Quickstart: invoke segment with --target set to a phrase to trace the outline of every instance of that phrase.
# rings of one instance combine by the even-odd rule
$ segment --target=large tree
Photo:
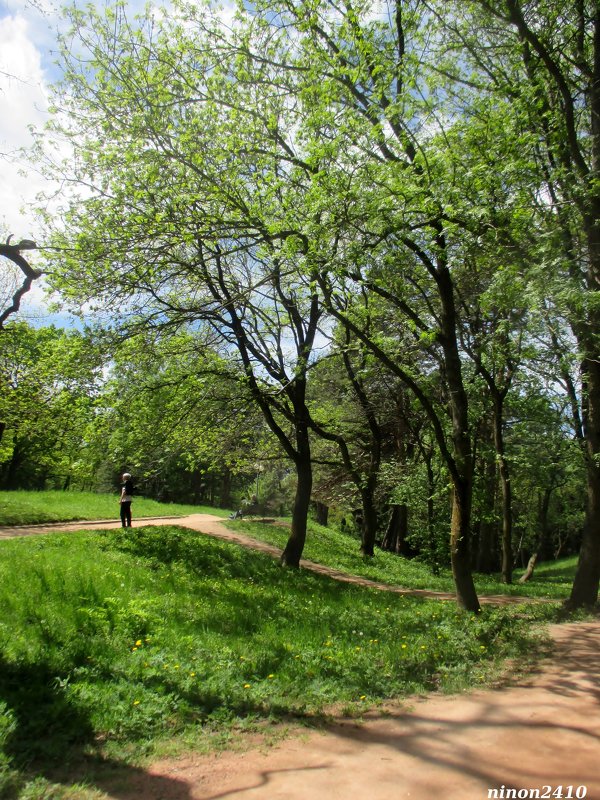
[[[520,145],[528,164],[536,170],[524,170],[530,193],[529,207],[537,211],[538,250],[538,284],[559,308],[571,326],[580,354],[581,391],[581,419],[587,475],[587,507],[579,564],[570,600],[574,607],[596,603],[600,581],[600,343],[598,303],[600,283],[600,5],[594,0],[573,3],[508,0],[493,3],[483,0],[467,3],[426,3],[445,25],[444,52],[438,61],[463,108],[472,106],[474,96],[487,98],[490,103],[508,99],[507,114],[518,125]],[[513,187],[519,187],[519,179],[512,175]]]

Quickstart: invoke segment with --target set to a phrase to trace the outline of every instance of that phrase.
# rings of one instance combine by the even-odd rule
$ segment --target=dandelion
[[[140,704],[140,701],[136,699],[136,700],[133,701],[133,705],[136,706]]]
[[[361,702],[362,701],[366,699],[366,695],[361,695],[360,698]]]
[[[251,684],[247,683],[245,685],[244,683],[244,688],[246,689],[250,688]]]
[[[401,648],[404,649],[408,648],[407,647],[407,644],[402,644]]]
[[[268,677],[268,679],[272,679],[274,678],[274,674],[269,674]]]
[[[138,639],[135,643],[136,647],[142,646],[143,643],[141,639]]]
[[[196,673],[194,672],[190,672],[190,676],[193,677],[197,676],[196,675]]]

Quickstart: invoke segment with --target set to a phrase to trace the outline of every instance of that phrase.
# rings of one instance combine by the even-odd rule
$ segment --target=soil
[[[600,798],[600,622],[559,625],[551,628],[555,643],[554,655],[540,666],[539,672],[497,690],[475,691],[456,696],[432,695],[368,714],[359,722],[341,719],[320,730],[296,730],[274,747],[253,747],[241,752],[224,752],[210,756],[190,756],[154,763],[146,772],[130,775],[127,785],[108,789],[107,797],[119,800],[349,800],[360,798],[367,800],[484,800],[490,797],[577,797]]]
[[[127,768],[103,779],[101,788],[109,800],[282,800],[398,800],[405,797],[414,800],[484,800],[488,798],[600,798],[600,620],[551,626],[554,650],[530,675],[516,676],[497,689],[468,692],[454,696],[430,695],[367,712],[361,720],[338,718],[320,729],[292,728],[273,746],[266,743],[272,739],[242,741],[236,750],[159,761],[146,769]],[[240,535],[227,531],[221,519],[203,514],[168,521],[245,543]],[[96,523],[0,529],[0,538],[61,530],[112,527],[102,520]],[[279,550],[261,544],[259,548],[274,554]]]

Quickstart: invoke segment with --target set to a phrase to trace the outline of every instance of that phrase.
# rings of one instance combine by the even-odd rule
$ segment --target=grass
[[[10,539],[0,543],[0,798],[96,798],[103,782],[94,759],[115,768],[156,753],[166,746],[177,749],[232,735],[239,727],[297,717],[316,720],[334,705],[353,714],[383,700],[436,689],[453,691],[491,681],[507,658],[523,661],[541,645],[539,622],[555,613],[549,605],[484,609],[479,616],[460,614],[453,604],[418,600],[342,583],[304,571],[284,570],[270,557],[176,527],[164,526],[102,532],[92,531]],[[72,781],[77,768],[84,775],[84,784]],[[56,765],[65,763],[67,772],[57,779]]]
[[[114,495],[89,492],[34,491],[1,491],[0,496],[0,525],[19,525],[77,520],[119,519],[118,491]],[[200,506],[162,503],[141,497],[135,497],[132,508],[135,517],[168,516],[187,515],[193,513],[209,513],[226,516],[227,511]]]
[[[430,567],[417,559],[410,560],[378,549],[373,558],[367,558],[360,554],[358,539],[330,528],[326,528],[310,521],[303,557],[308,559],[348,573],[391,585],[451,592],[455,590],[453,579],[449,569],[441,569],[439,574],[433,574]],[[493,595],[500,594],[521,597],[548,597],[559,601],[569,596],[577,560],[576,556],[559,561],[541,564],[535,569],[534,579],[523,585],[501,583],[500,576],[474,575],[477,590],[480,595]],[[283,548],[289,535],[289,528],[278,524],[267,524],[250,520],[231,520],[227,525],[254,538]],[[524,570],[517,570],[514,577],[515,582]]]
[[[0,798],[75,800],[103,798],[107,769],[131,779],[142,757],[229,742],[237,730],[292,717],[316,721],[333,706],[354,714],[384,700],[437,689],[448,692],[491,682],[509,658],[525,664],[542,646],[541,623],[557,614],[556,606],[521,605],[500,609],[486,607],[478,617],[458,613],[453,603],[418,600],[336,582],[304,571],[283,571],[272,558],[175,527],[165,526],[113,532],[83,532],[0,541],[0,782]],[[304,557],[341,570],[389,584],[453,591],[449,570],[434,576],[426,564],[378,551],[374,559],[361,557],[356,538],[310,523]],[[117,517],[117,496],[70,492],[0,492],[0,525]],[[479,594],[545,595],[560,600],[568,595],[577,559],[538,565],[533,583],[508,588],[493,577],[475,576]],[[290,531],[283,526],[246,520],[226,523],[255,538],[283,547]],[[226,516],[227,512],[195,506],[166,505],[136,497],[135,516],[165,516],[205,511]]]

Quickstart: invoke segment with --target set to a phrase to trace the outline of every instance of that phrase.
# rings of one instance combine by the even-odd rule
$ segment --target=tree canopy
[[[131,19],[123,6],[69,11],[72,27],[62,46],[63,83],[56,88],[55,115],[45,136],[68,143],[69,159],[55,164],[42,146],[38,154],[50,173],[73,186],[61,216],[47,219],[48,279],[68,302],[107,313],[114,334],[130,338],[123,353],[135,353],[136,342],[157,341],[149,351],[166,383],[156,383],[138,411],[127,448],[146,438],[141,421],[161,406],[173,456],[184,441],[189,463],[203,461],[204,413],[193,400],[210,385],[224,404],[250,403],[273,443],[272,460],[289,459],[296,476],[292,531],[283,561],[299,564],[312,494],[360,507],[363,546],[383,531],[387,514],[403,521],[402,542],[415,519],[414,545],[434,559],[450,557],[460,606],[475,611],[480,607],[472,579],[473,564],[500,569],[507,583],[522,546],[547,548],[551,498],[585,474],[587,501],[573,605],[596,602],[600,577],[600,373],[598,369],[598,116],[599,12],[594,3],[486,2],[451,3],[421,0],[336,5],[328,0],[282,0],[245,6],[226,24],[214,8],[177,1],[166,10]],[[547,453],[569,453],[565,473],[544,463]],[[522,445],[532,430],[548,445]],[[214,367],[209,384],[197,369],[200,363]],[[136,386],[140,373],[134,369],[125,387]],[[533,496],[540,505],[537,519],[530,513]],[[188,363],[176,393],[177,369]],[[443,525],[450,531],[445,547],[440,544]],[[140,450],[140,464],[153,460]]]

